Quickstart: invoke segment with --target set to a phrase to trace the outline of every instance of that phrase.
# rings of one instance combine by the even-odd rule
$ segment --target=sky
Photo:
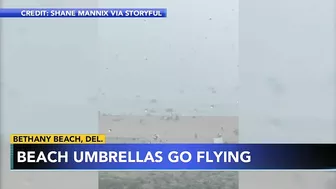
[[[145,109],[153,108],[160,114],[165,113],[165,108],[171,108],[181,115],[193,115],[214,116],[230,116],[238,114],[239,69],[238,64],[238,2],[233,0],[227,1],[225,8],[201,1],[194,1],[193,4],[181,3],[177,6],[177,1],[156,3],[149,0],[139,2],[132,0],[120,3],[99,2],[101,7],[168,7],[168,19],[109,19],[93,20],[89,19],[47,20],[28,20],[8,19],[3,21],[3,28],[2,71],[1,85],[2,89],[2,118],[4,131],[10,133],[41,132],[82,132],[96,132],[98,111],[114,114],[145,115]],[[17,6],[14,2],[7,2],[8,6]],[[154,104],[149,102],[154,99],[158,102]]]

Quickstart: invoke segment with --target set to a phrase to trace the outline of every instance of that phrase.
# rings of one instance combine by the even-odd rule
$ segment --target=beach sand
[[[99,123],[99,132],[108,135],[109,142],[118,143],[209,143],[213,143],[215,138],[222,137],[224,142],[230,143],[234,143],[238,142],[238,117],[204,116],[195,117],[191,116],[182,116],[177,118],[173,116],[169,117],[149,116],[100,116]],[[183,172],[179,171],[159,172],[140,172],[99,172],[99,189],[120,189],[124,188],[135,189],[209,189],[238,189],[238,172],[214,172],[210,171],[198,172]]]

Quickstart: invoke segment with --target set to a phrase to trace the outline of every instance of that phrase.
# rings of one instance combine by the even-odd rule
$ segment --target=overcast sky
[[[173,108],[181,115],[191,115],[196,108],[199,115],[238,115],[238,88],[239,84],[238,61],[238,3],[234,0],[226,1],[223,7],[205,1],[193,1],[192,4],[174,1],[163,3],[154,3],[150,0],[138,2],[133,0],[120,3],[101,3],[100,7],[168,7],[168,19],[117,19],[93,20],[86,19],[38,20],[6,19],[3,24],[3,43],[6,48],[2,49],[2,78],[1,82],[3,103],[2,108],[4,130],[11,132],[59,132],[63,126],[66,132],[84,131],[93,132],[96,127],[98,110],[115,114],[145,114],[144,109],[153,108],[161,114],[167,108]],[[152,98],[158,102],[154,105],[149,103]],[[13,2],[10,6],[17,6]]]

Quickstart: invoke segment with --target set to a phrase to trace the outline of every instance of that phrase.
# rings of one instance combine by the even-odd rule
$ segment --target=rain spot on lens
[[[165,111],[169,113],[172,113],[173,112],[173,108],[166,108]]]
[[[238,136],[239,132],[238,129],[236,129],[232,132],[237,136]]]
[[[273,77],[269,77],[266,81],[269,88],[274,94],[283,94],[285,92],[285,88],[282,83],[279,83],[281,82],[277,79]]]
[[[152,99],[151,98],[150,103],[157,103],[157,100],[156,99]]]
[[[282,124],[283,126],[282,120],[277,118],[270,118],[269,121],[270,125],[277,127],[281,127]]]

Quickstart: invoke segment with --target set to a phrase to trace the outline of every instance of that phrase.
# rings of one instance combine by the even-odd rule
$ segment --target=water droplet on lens
[[[154,140],[158,140],[159,139],[159,135],[155,134],[153,137]]]
[[[173,112],[173,109],[171,108],[166,108],[166,110],[164,111],[169,112]]]
[[[152,103],[157,103],[157,100],[155,99],[153,99],[149,102]]]

